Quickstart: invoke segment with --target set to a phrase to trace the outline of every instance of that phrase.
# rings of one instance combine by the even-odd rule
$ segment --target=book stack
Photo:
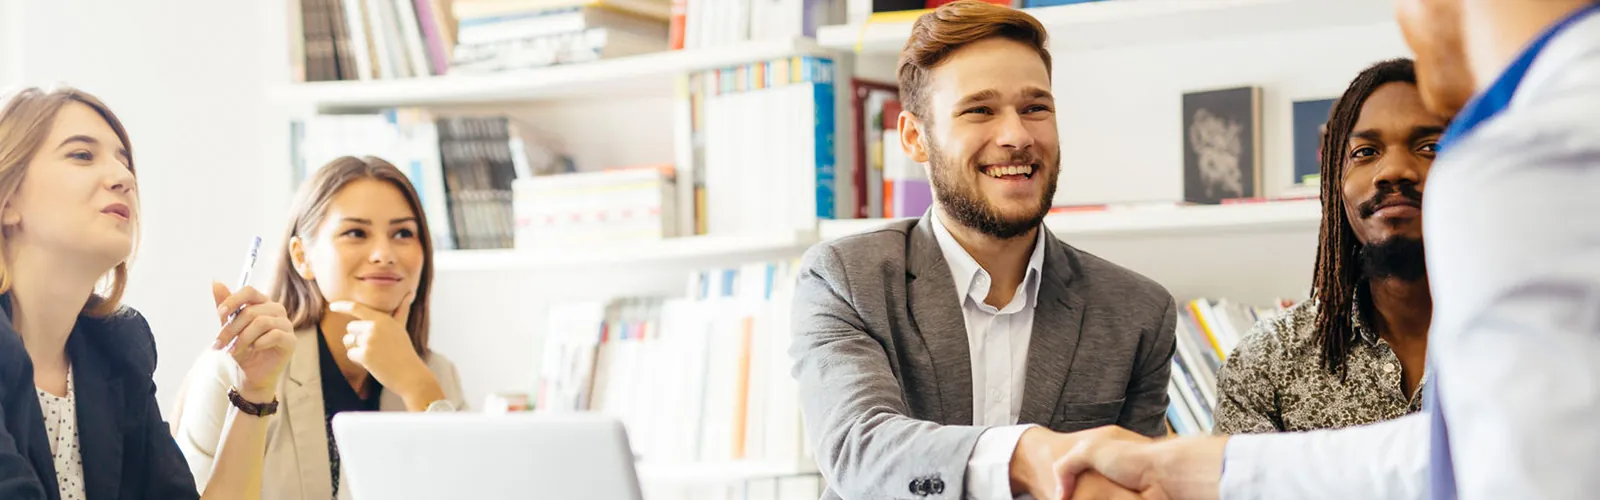
[[[517,179],[514,183],[515,248],[553,248],[652,241],[675,236],[677,227],[675,177],[671,166],[644,167]]]
[[[686,75],[678,82],[676,142],[680,206],[694,208],[681,214],[682,234],[746,234],[785,230],[814,230],[818,219],[836,219],[835,130],[835,69],[833,60],[806,56],[799,56]]]
[[[464,73],[482,73],[542,67],[560,64],[577,63],[662,51],[667,49],[669,5],[661,0],[455,0],[451,11],[460,22],[451,65],[452,71]]]
[[[1223,300],[1212,300],[1203,298],[1179,303],[1180,309],[1176,329],[1176,354],[1173,358],[1168,391],[1170,402],[1167,412],[1169,426],[1179,435],[1209,435],[1214,427],[1214,413],[1218,403],[1217,374],[1223,362],[1253,325],[1260,321],[1269,320],[1293,304],[1282,303],[1270,308],[1251,307]]]
[[[511,248],[513,244],[512,181],[573,170],[571,160],[557,151],[545,138],[502,116],[474,117],[436,117],[422,109],[394,109],[371,114],[321,115],[291,122],[291,157],[294,164],[294,185],[298,186],[329,161],[342,156],[373,156],[391,163],[405,173],[416,188],[437,250],[456,249]]]
[[[694,273],[686,298],[637,298],[558,304],[550,313],[536,408],[541,411],[594,411],[619,418],[626,426],[633,449],[643,461],[720,463],[743,460],[795,464],[810,463],[800,418],[798,387],[788,372],[789,312],[798,261],[781,261]]]
[[[288,0],[288,18],[291,72],[295,81],[365,80],[415,77],[444,74],[449,66],[449,50],[455,43],[455,23],[445,6],[448,0]]]
[[[838,24],[843,20],[844,0],[672,0],[670,26],[670,47],[675,50],[717,47],[752,40],[815,37],[818,26]]]

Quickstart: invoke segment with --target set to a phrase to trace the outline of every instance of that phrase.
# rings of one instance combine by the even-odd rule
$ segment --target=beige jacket
[[[297,342],[294,354],[279,385],[279,410],[269,420],[263,476],[262,500],[327,500],[333,497],[316,328],[296,331]],[[209,478],[231,404],[227,399],[227,391],[236,384],[236,366],[225,352],[211,350],[200,357],[184,381],[172,424],[173,434],[192,471],[198,488],[203,490]],[[458,409],[466,409],[456,367],[442,355],[433,352],[425,362],[437,378],[447,399]],[[391,391],[382,391],[379,408],[383,411],[405,411],[405,405],[399,395]],[[349,498],[347,487],[342,489],[340,498]],[[342,478],[341,485],[350,483]]]

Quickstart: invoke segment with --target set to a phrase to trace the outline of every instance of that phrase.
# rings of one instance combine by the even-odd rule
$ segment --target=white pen
[[[255,236],[249,248],[248,255],[237,286],[232,291],[236,293],[243,288],[248,285],[249,278],[252,270],[257,260],[258,251],[262,242],[261,237]],[[237,309],[227,317],[230,323],[238,313]]]
[[[263,240],[258,236],[255,236],[249,248],[248,256],[241,274],[239,283],[235,289],[236,291],[248,285],[248,281],[252,270],[257,260],[258,251]]]

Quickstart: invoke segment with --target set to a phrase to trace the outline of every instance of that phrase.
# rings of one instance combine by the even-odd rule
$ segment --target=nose
[[[118,164],[114,168],[114,172],[106,177],[105,182],[105,188],[119,194],[126,194],[133,191],[136,185],[136,178],[131,170]]]
[[[996,145],[1007,150],[1025,150],[1034,145],[1034,139],[1031,133],[1024,124],[1020,114],[1013,109],[1002,114],[998,119],[998,128],[995,139]]]
[[[1424,171],[1428,166],[1428,162],[1415,156],[1407,151],[1384,154],[1377,167],[1377,172],[1373,178],[1374,186],[1381,189],[1400,184],[1407,184],[1416,185],[1422,182]]]
[[[369,261],[374,264],[392,264],[396,262],[395,255],[392,244],[388,238],[384,237],[370,239],[374,242],[369,255]]]

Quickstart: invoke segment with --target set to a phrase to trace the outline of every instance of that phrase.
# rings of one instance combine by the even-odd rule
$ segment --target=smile
[[[1017,180],[1026,179],[1030,179],[1036,170],[1034,166],[1029,164],[1020,165],[1006,164],[996,164],[980,167],[980,172],[992,178]]]

